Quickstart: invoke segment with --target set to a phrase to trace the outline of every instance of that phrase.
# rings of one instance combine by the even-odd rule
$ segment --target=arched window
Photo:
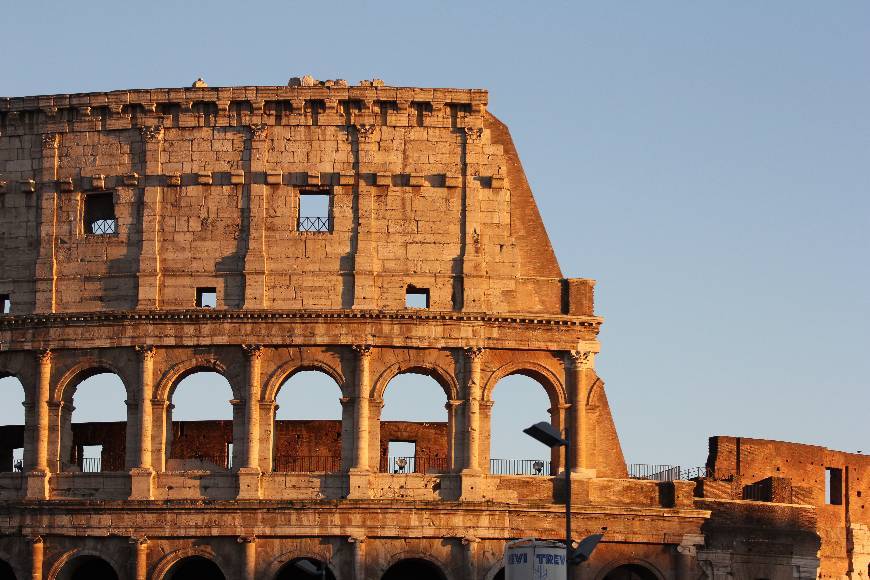
[[[448,416],[446,408],[447,397],[442,386],[432,377],[409,371],[393,378],[386,387],[381,415],[380,440],[380,471],[388,473],[446,473],[451,468]]]
[[[126,467],[127,411],[126,401],[127,393],[123,382],[119,376],[105,369],[96,368],[87,370],[73,380],[63,393],[65,403],[60,410],[60,471],[102,472],[124,471]]]
[[[328,580],[335,580],[335,577],[331,569],[323,562],[314,558],[297,558],[284,565],[276,576],[274,580],[316,580],[322,578]]]
[[[219,567],[212,561],[204,557],[198,556],[192,556],[183,559],[173,565],[168,574],[165,576],[166,580],[225,580],[225,576]]]
[[[74,558],[66,564],[58,575],[56,580],[118,580],[118,576],[113,567],[107,561],[95,556],[85,555]]]
[[[229,469],[238,464],[243,450],[235,447],[234,416],[243,412],[241,405],[233,402],[233,391],[227,379],[219,373],[209,370],[195,369],[179,381],[170,394],[170,404],[167,409],[167,423],[172,427],[167,430],[166,457],[166,471],[181,471],[196,470],[217,471]]]
[[[382,580],[403,580],[411,578],[415,580],[447,580],[442,571],[436,565],[426,560],[413,558],[401,560],[389,568],[382,578]]]
[[[493,402],[489,421],[481,421],[482,426],[489,425],[489,465],[490,473],[500,475],[555,475],[553,460],[558,464],[560,449],[556,448],[553,452],[521,431],[539,421],[553,422],[554,415],[558,414],[558,410],[551,416],[552,405],[547,392],[539,382],[529,377],[517,374],[502,378],[496,385],[492,394]],[[555,425],[559,426],[559,419],[556,415]]]
[[[0,417],[0,472],[24,472],[31,466],[24,463],[25,411],[23,406],[24,400],[24,390],[20,381],[12,376],[3,377],[0,373]]]
[[[630,564],[617,567],[608,573],[604,580],[658,580],[655,574],[645,567],[637,564]]]
[[[274,443],[273,470],[277,472],[336,472],[341,469],[342,447],[342,422],[341,389],[332,377],[324,372],[315,370],[303,370],[292,375],[282,383],[276,398],[277,408],[273,439]]]

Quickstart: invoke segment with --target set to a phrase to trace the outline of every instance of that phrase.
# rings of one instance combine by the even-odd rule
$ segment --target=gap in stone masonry
[[[23,405],[25,398],[24,387],[16,377],[10,376],[3,377],[0,373],[0,417],[0,472],[24,471],[23,455],[24,439],[25,409]],[[20,465],[16,462],[21,460]]]
[[[277,407],[275,426],[273,432],[273,472],[336,472],[340,470],[345,435],[342,420],[343,410],[340,401],[342,394],[340,387],[330,375],[318,370],[302,370],[285,379],[279,388],[276,398]]]
[[[441,385],[432,377],[413,372],[396,375],[388,384],[383,396],[384,403],[382,408],[379,453],[379,468],[381,472],[395,473],[399,467],[399,460],[405,458],[404,473],[443,473],[449,471],[450,465],[448,438],[448,417],[446,409],[447,396]],[[414,456],[391,456],[390,441],[414,444]]]
[[[166,471],[183,471],[201,469],[210,471],[231,469],[236,462],[244,445],[235,445],[231,448],[230,444],[236,443],[234,415],[242,413],[241,405],[237,405],[235,409],[230,402],[233,398],[233,392],[228,380],[222,374],[209,370],[198,370],[181,379],[170,395],[171,404],[167,408],[167,421],[171,421],[171,429],[167,432],[166,451]],[[231,449],[235,456],[229,454]]]

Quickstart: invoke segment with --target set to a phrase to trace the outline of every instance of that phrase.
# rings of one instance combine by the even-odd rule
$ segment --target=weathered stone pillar
[[[247,385],[244,404],[245,422],[245,445],[243,465],[238,471],[239,485],[238,499],[255,499],[260,497],[259,439],[260,435],[259,420],[259,408],[262,348],[258,345],[247,345],[243,347],[247,363]]]
[[[697,550],[697,545],[703,545],[705,540],[703,535],[690,534],[683,536],[681,543],[676,548],[677,555],[676,580],[695,580],[698,576],[700,569],[698,565]]]
[[[357,345],[352,348],[357,354],[354,430],[354,461],[348,475],[349,489],[349,498],[368,498],[369,490],[368,482],[370,469],[369,436],[370,419],[369,412],[371,386],[370,381],[370,362],[372,349],[370,345]]]
[[[566,423],[566,416],[571,406],[567,404],[562,404],[550,408],[548,411],[551,417],[551,423],[560,433],[565,429]],[[564,471],[566,466],[565,449],[563,446],[551,447],[551,475],[556,475]]]
[[[241,576],[243,580],[256,580],[256,537],[252,535],[250,536],[240,536],[237,540],[243,547],[243,560],[242,558],[243,567]]]
[[[353,569],[352,576],[353,580],[367,580],[365,573],[365,565],[366,561],[365,556],[365,548],[366,536],[351,536],[347,539],[353,548]]]
[[[136,347],[139,358],[139,385],[137,405],[138,439],[138,450],[136,466],[131,472],[131,499],[152,499],[154,472],[152,466],[152,409],[153,383],[153,365],[155,350],[153,346],[140,345]]]
[[[56,312],[56,281],[57,273],[56,242],[59,213],[57,187],[57,175],[59,135],[55,133],[46,133],[42,135],[41,162],[39,200],[40,219],[38,256],[35,273],[35,309],[36,313]]]
[[[147,580],[148,537],[131,537],[129,541],[132,547],[131,553],[133,580]]]
[[[34,401],[34,412],[32,416],[34,420],[34,469],[27,475],[27,497],[31,499],[49,499],[49,477],[50,471],[48,463],[49,415],[48,403],[50,395],[50,391],[52,360],[52,354],[50,350],[37,351],[37,360],[38,368],[36,390]]]
[[[44,541],[41,536],[28,537],[28,541],[31,546],[31,580],[43,580]]]
[[[480,434],[480,415],[479,411],[481,392],[480,375],[483,349],[478,347],[465,348],[466,364],[466,457],[464,472],[469,473],[480,473],[479,458]]]
[[[457,458],[457,450],[461,447],[456,443],[460,433],[457,427],[458,408],[462,405],[462,400],[448,400],[445,406],[448,417],[448,432],[447,449],[448,469],[451,473],[457,471],[457,465],[462,463],[462,457]]]
[[[161,186],[155,179],[162,174],[162,146],[164,131],[160,125],[138,127],[142,138],[142,154],[141,167],[144,175],[140,177],[142,189],[142,206],[140,240],[141,245],[138,268],[138,308],[158,308],[160,303],[159,293],[161,270],[159,256],[161,200]]]
[[[590,351],[570,351],[565,361],[570,408],[569,410],[570,418],[568,428],[571,445],[570,449],[571,457],[567,458],[569,468],[571,473],[586,477],[595,477],[595,470],[591,468],[589,455],[591,430],[588,424],[586,408],[586,402],[592,382],[595,353]]]
[[[469,580],[473,580],[477,578],[477,547],[480,541],[477,537],[467,536],[462,538],[462,544],[464,548],[464,553],[466,576],[464,577]]]
[[[254,183],[254,176],[260,176],[265,174],[268,157],[268,126],[264,124],[255,124],[250,126],[249,154],[249,177],[247,203],[248,217],[247,240],[244,262],[244,308],[249,309],[253,308],[260,309],[266,308],[268,303],[267,288],[266,247],[265,232],[267,197],[271,186],[264,183]]]

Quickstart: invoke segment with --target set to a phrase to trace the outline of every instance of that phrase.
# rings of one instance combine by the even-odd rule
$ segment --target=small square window
[[[409,284],[406,290],[406,308],[428,309],[430,306],[430,293],[428,288],[419,288]]]
[[[331,203],[331,196],[329,192],[319,191],[302,191],[299,197],[299,209],[298,230],[301,232],[327,232],[331,231],[330,207]]]
[[[217,297],[216,288],[212,287],[197,287],[196,302],[196,306],[199,308],[216,308],[217,304]]]
[[[118,233],[117,228],[117,220],[115,215],[114,198],[112,192],[91,193],[85,196],[84,219],[84,230],[86,234],[97,235],[114,235]]]
[[[11,314],[11,298],[9,294],[0,294],[0,314]]]

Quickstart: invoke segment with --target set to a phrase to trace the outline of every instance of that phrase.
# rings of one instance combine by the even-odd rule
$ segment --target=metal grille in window
[[[110,192],[87,194],[85,198],[84,217],[85,229],[86,233],[97,235],[113,235],[117,234],[117,221],[115,213],[113,194]]]
[[[91,234],[96,235],[113,235],[117,233],[117,221],[113,219],[103,219],[101,220],[96,220],[90,224]]]
[[[330,232],[330,221],[329,217],[321,217],[301,216],[299,219],[298,230],[301,232]]]

